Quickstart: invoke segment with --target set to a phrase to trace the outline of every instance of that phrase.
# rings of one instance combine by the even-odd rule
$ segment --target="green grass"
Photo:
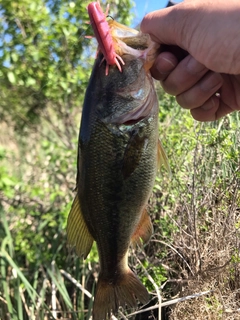
[[[240,288],[239,253],[239,227],[240,223],[239,206],[239,139],[239,113],[234,113],[219,121],[205,124],[195,122],[187,111],[181,110],[177,105],[174,98],[159,92],[160,107],[160,137],[168,156],[172,174],[171,179],[165,169],[159,172],[149,205],[149,209],[154,225],[154,233],[150,242],[142,248],[130,249],[129,262],[151,293],[152,301],[156,301],[158,287],[163,300],[169,300],[178,294],[183,296],[214,289],[213,295],[179,303],[170,313],[169,319],[203,319],[229,319],[240,306],[236,295]],[[97,254],[95,246],[86,261],[79,260],[68,248],[66,242],[66,221],[73,197],[73,190],[75,186],[76,144],[78,125],[73,117],[70,122],[75,124],[71,129],[71,140],[62,140],[67,125],[63,118],[58,130],[43,119],[38,133],[30,132],[28,137],[13,139],[10,147],[3,144],[0,150],[1,167],[0,172],[1,223],[0,228],[1,243],[0,260],[0,319],[89,319],[93,301],[92,297],[99,269]],[[134,310],[123,311],[126,317]],[[16,134],[12,130],[12,138]]]

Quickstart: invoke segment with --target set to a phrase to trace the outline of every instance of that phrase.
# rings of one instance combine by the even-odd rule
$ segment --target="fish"
[[[96,287],[92,314],[93,320],[102,320],[109,319],[112,314],[117,314],[119,306],[135,308],[138,300],[143,304],[147,303],[149,299],[148,291],[128,265],[128,254],[130,245],[140,245],[149,241],[153,230],[151,220],[147,211],[148,201],[152,192],[158,168],[160,162],[167,163],[167,158],[158,137],[158,101],[150,69],[158,53],[159,45],[152,41],[150,36],[120,24],[111,18],[107,18],[108,12],[104,14],[98,1],[89,4],[88,9],[91,23],[99,45],[98,51],[85,95],[79,134],[76,187],[76,195],[69,214],[67,224],[67,239],[70,246],[74,247],[78,256],[85,259],[88,255],[95,240],[99,257],[100,270]]]

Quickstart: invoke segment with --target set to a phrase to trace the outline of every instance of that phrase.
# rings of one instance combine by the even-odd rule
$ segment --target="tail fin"
[[[149,299],[148,293],[146,289],[135,274],[128,268],[127,272],[119,276],[115,283],[109,281],[102,278],[100,273],[95,295],[93,309],[93,320],[101,320],[110,319],[111,313],[116,314],[120,305],[124,307],[126,304],[130,307],[136,307],[136,298],[142,303],[147,303]]]

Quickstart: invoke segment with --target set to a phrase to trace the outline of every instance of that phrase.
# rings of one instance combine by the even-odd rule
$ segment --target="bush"
[[[91,68],[86,59],[95,48],[89,47],[89,41],[82,37],[90,30],[82,22],[88,19],[86,15],[86,3],[81,1],[73,2],[58,1],[48,2],[26,0],[18,2],[3,1],[0,6],[5,22],[1,27],[3,37],[0,74],[3,79],[0,104],[1,119],[0,178],[0,214],[1,218],[0,233],[1,238],[0,261],[0,318],[4,320],[11,319],[89,319],[91,314],[92,298],[99,269],[97,253],[95,245],[85,261],[79,260],[74,253],[69,252],[66,242],[66,220],[74,195],[76,169],[78,128],[81,114],[81,104]],[[217,122],[203,124],[195,122],[187,111],[180,110],[174,99],[158,89],[160,109],[159,113],[160,127],[160,136],[168,156],[171,170],[171,179],[165,170],[159,173],[148,208],[154,224],[154,233],[149,243],[142,248],[130,248],[129,262],[150,292],[152,297],[150,305],[156,305],[161,294],[164,303],[176,296],[183,297],[204,291],[210,291],[208,295],[176,304],[170,309],[162,309],[162,313],[170,319],[237,319],[239,307],[239,226],[239,114],[235,113]],[[129,18],[130,2],[126,0],[111,8],[118,10],[125,24]],[[140,319],[138,315],[127,310],[122,318]],[[156,308],[149,313],[143,312],[142,317],[158,317]]]

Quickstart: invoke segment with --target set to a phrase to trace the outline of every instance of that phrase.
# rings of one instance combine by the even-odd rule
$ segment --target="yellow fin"
[[[74,200],[68,217],[67,226],[67,240],[69,245],[75,248],[77,255],[80,257],[86,258],[90,251],[94,240],[90,233],[89,232],[81,211],[80,206],[78,195],[77,194]]]
[[[131,241],[132,245],[140,245],[141,243],[141,238],[144,243],[148,242],[153,232],[153,228],[150,217],[149,216],[146,207],[142,212],[140,220],[131,238]]]
[[[160,140],[158,140],[158,149],[157,153],[158,165],[159,170],[161,166],[164,165],[168,172],[170,177],[171,177],[171,170],[169,164],[168,159],[162,144]]]

